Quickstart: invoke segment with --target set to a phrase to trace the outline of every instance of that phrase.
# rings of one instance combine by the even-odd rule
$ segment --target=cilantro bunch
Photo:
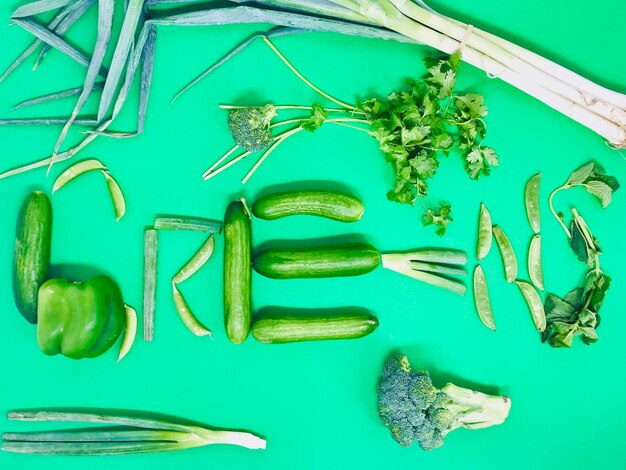
[[[498,165],[498,157],[493,149],[483,145],[487,129],[484,119],[488,112],[481,94],[456,94],[456,80],[460,65],[460,54],[456,53],[444,59],[426,59],[427,75],[420,80],[409,80],[405,89],[392,92],[386,99],[371,98],[352,105],[343,102],[322,91],[297,72],[297,76],[312,88],[340,108],[331,108],[316,104],[309,106],[284,106],[266,105],[262,107],[221,106],[230,110],[229,127],[237,144],[203,175],[206,180],[253,153],[262,150],[263,154],[244,179],[244,184],[272,152],[287,139],[301,131],[314,132],[325,124],[342,125],[372,135],[378,142],[381,150],[394,170],[394,185],[388,193],[389,200],[405,204],[414,204],[418,200],[424,211],[422,219],[424,225],[433,225],[438,235],[443,236],[452,219],[450,203],[442,202],[435,207],[428,207],[423,199],[428,195],[428,181],[435,176],[442,156],[458,155],[463,161],[466,172],[472,180],[490,174],[491,168]],[[272,120],[280,110],[299,110],[308,109],[308,115],[276,122]],[[291,69],[296,70],[266,37],[269,45]],[[224,160],[238,150],[244,151],[229,161]],[[290,125],[287,130],[280,132],[275,131]],[[266,144],[263,149],[259,149],[259,142]]]

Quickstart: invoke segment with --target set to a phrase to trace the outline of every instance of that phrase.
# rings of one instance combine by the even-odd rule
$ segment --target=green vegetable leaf
[[[308,118],[301,121],[300,125],[303,129],[307,131],[312,132],[316,131],[324,123],[327,118],[327,112],[322,106],[318,104],[314,104],[312,107],[311,116]]]
[[[605,208],[611,203],[613,190],[609,185],[599,180],[589,180],[585,185],[585,189],[591,194],[599,198],[604,208]]]
[[[427,209],[422,218],[422,222],[424,226],[434,225],[436,228],[436,234],[442,237],[445,233],[449,223],[453,221],[451,214],[451,204],[442,201],[437,209]]]
[[[585,182],[592,173],[597,163],[591,162],[584,165],[575,170],[570,176],[566,184],[566,185],[570,186],[579,185]]]

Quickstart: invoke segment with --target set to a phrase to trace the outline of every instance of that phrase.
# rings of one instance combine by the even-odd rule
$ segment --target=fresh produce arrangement
[[[310,106],[278,105],[269,104],[257,107],[221,106],[229,110],[228,125],[236,144],[204,173],[203,178],[210,179],[255,152],[263,150],[262,155],[241,182],[246,183],[270,154],[287,139],[301,131],[314,132],[325,123],[341,125],[365,132],[377,139],[381,150],[394,169],[395,179],[394,188],[387,194],[390,200],[411,205],[418,199],[424,209],[422,220],[425,225],[434,225],[438,235],[444,236],[448,224],[452,221],[450,204],[442,201],[437,208],[427,208],[422,199],[428,194],[428,180],[436,174],[440,156],[457,154],[462,158],[466,172],[473,179],[489,174],[492,166],[498,166],[498,158],[494,150],[482,144],[486,134],[484,97],[476,94],[456,94],[456,77],[460,64],[460,54],[456,53],[444,60],[427,60],[428,76],[422,80],[409,83],[411,89],[392,92],[386,100],[371,98],[355,104],[346,104],[320,89],[304,77],[265,36],[265,41],[278,56],[303,82],[339,108],[330,108],[317,104]],[[300,110],[309,110],[310,115],[273,122],[279,111]],[[287,127],[287,130],[276,133],[272,130]],[[240,149],[240,154],[226,160]]]
[[[511,398],[504,396],[494,396],[454,385],[449,383],[440,389],[433,385],[430,375],[427,371],[414,371],[407,357],[401,354],[394,354],[387,359],[383,368],[378,387],[378,410],[381,421],[390,431],[393,438],[402,446],[409,447],[416,441],[423,450],[431,450],[441,447],[447,434],[457,428],[479,429],[501,424],[507,419],[511,405]]]
[[[86,413],[67,411],[14,411],[7,414],[8,420],[56,423],[60,422],[90,424],[89,428],[35,432],[2,433],[2,450],[16,453],[65,456],[94,456],[139,454],[176,451],[216,444],[226,444],[239,446],[251,449],[266,449],[266,441],[256,435],[239,431],[215,430],[199,426],[166,421],[148,416],[141,416],[133,412],[126,415],[112,415],[100,412]],[[105,425],[98,428],[93,425]]]
[[[217,176],[251,156],[256,158],[240,183],[246,184],[275,150],[292,137],[333,124],[371,136],[390,167],[388,201],[422,207],[421,223],[443,238],[453,220],[451,198],[434,202],[427,197],[444,157],[456,158],[472,181],[491,174],[502,158],[487,142],[487,96],[462,90],[457,83],[464,62],[519,89],[598,134],[614,150],[626,149],[626,97],[508,40],[435,11],[422,0],[266,0],[211,2],[188,0],[31,0],[15,9],[10,21],[35,38],[0,76],[0,85],[31,57],[36,71],[53,50],[84,67],[83,85],[27,99],[13,106],[15,113],[64,100],[74,100],[67,116],[0,119],[0,126],[56,126],[59,130],[48,157],[0,173],[0,180],[42,167],[51,173],[58,164],[74,158],[98,137],[121,141],[144,133],[154,70],[158,29],[162,26],[202,26],[249,23],[266,25],[238,44],[177,92],[171,105],[240,52],[258,42],[267,47],[297,79],[318,95],[319,102],[277,104],[264,98],[255,105],[231,103],[219,105],[227,114],[227,127],[234,144],[202,174],[222,196],[228,194]],[[547,354],[556,354],[551,348],[569,348],[597,342],[601,308],[612,281],[600,265],[601,246],[576,206],[569,217],[555,208],[557,195],[581,187],[607,208],[621,184],[594,160],[573,171],[564,183],[542,199],[546,176],[537,171],[525,182],[522,199],[528,224],[522,233],[514,223],[498,221],[497,206],[481,195],[476,237],[474,269],[464,250],[419,244],[424,248],[386,252],[381,241],[322,242],[306,228],[306,238],[283,241],[283,228],[308,216],[311,224],[364,228],[365,203],[349,190],[329,190],[324,183],[292,182],[293,190],[272,191],[269,186],[247,199],[230,196],[224,207],[208,202],[224,216],[221,221],[195,215],[157,214],[143,228],[143,309],[139,314],[124,301],[121,285],[110,275],[58,277],[51,268],[53,205],[44,191],[30,192],[23,202],[17,219],[11,283],[16,309],[27,322],[35,326],[41,361],[52,355],[77,360],[101,357],[119,341],[118,362],[128,355],[141,328],[145,343],[154,341],[158,286],[166,263],[158,259],[168,247],[160,232],[194,233],[203,240],[189,259],[180,259],[179,269],[168,274],[173,305],[187,329],[199,337],[224,336],[232,344],[199,340],[199,344],[240,348],[246,354],[250,337],[272,352],[340,345],[359,338],[365,347],[397,340],[387,328],[388,312],[372,313],[367,306],[315,307],[316,296],[302,297],[301,308],[259,307],[255,278],[279,292],[292,280],[313,286],[321,279],[365,276],[381,267],[441,289],[436,295],[466,294],[467,269],[471,269],[473,306],[482,325],[495,332],[501,306],[489,295],[514,289],[527,310]],[[167,452],[218,444],[265,450],[266,439],[242,430],[212,429],[196,423],[136,412],[38,409],[8,412],[8,420],[71,424],[69,429],[2,433],[2,451],[53,456],[103,456]],[[416,443],[424,452],[440,448],[451,431],[462,428],[474,430],[502,424],[508,420],[512,399],[480,385],[464,388],[442,380],[440,371],[413,369],[407,356],[395,349],[386,358],[376,387],[373,374],[370,393],[377,392],[377,408],[370,406],[396,442],[407,448]],[[302,57],[287,58],[276,45],[276,37],[325,32],[428,46],[444,55],[432,59],[433,51],[425,52],[425,72],[383,97],[357,90],[352,100],[342,100],[311,82],[295,64],[306,62]],[[563,296],[557,295],[543,262],[553,254],[541,215],[546,202],[585,272],[580,285]],[[213,282],[207,287],[223,294],[224,331],[212,331],[196,316],[184,294],[190,280],[213,258],[214,264],[223,248],[223,285]],[[127,213],[126,197],[116,179],[99,159],[87,158],[62,169],[50,187],[52,195],[83,175],[94,173],[104,178],[117,222]],[[447,314],[451,304],[431,298],[416,283],[409,309],[405,288],[399,314],[421,315],[419,329],[429,327],[427,313]],[[97,11],[95,40],[89,52],[67,35],[92,9]],[[114,129],[128,105],[133,88],[138,88],[136,129]],[[501,261],[502,290],[495,290],[490,256],[495,239]],[[529,234],[525,261],[514,247]],[[253,85],[263,75],[249,72],[244,78]],[[243,369],[257,366],[243,361],[228,365]],[[263,246],[257,238],[269,232],[270,246]],[[96,100],[96,114],[88,114],[88,100]],[[545,132],[528,121],[526,131]],[[376,359],[364,356],[373,372]],[[213,387],[228,387],[223,381],[215,380]],[[95,191],[89,197],[104,197],[104,191]],[[442,341],[433,327],[433,341]],[[371,235],[357,231],[366,241]]]
[[[554,294],[548,294],[543,302],[539,291],[545,290],[542,264],[539,201],[540,174],[533,175],[527,183],[525,191],[525,203],[530,227],[533,231],[528,252],[528,273],[532,283],[517,278],[518,272],[517,260],[510,240],[498,225],[491,225],[491,216],[485,205],[481,203],[478,226],[477,257],[481,261],[489,253],[492,237],[495,238],[501,253],[507,282],[515,282],[528,306],[535,327],[542,335],[542,341],[553,347],[571,347],[576,336],[581,336],[584,344],[592,344],[598,340],[596,329],[600,322],[599,310],[612,280],[600,268],[600,247],[585,221],[576,209],[572,208],[573,217],[569,229],[564,220],[564,214],[556,212],[553,203],[558,192],[580,186],[597,197],[604,208],[610,204],[613,193],[621,187],[615,177],[607,175],[603,167],[594,161],[575,170],[564,184],[551,192],[548,201],[550,210],[568,237],[572,250],[589,268],[583,286],[575,289],[562,298]],[[477,265],[474,272],[473,287],[476,310],[482,323],[489,328],[495,330],[495,323],[484,272],[481,266]]]

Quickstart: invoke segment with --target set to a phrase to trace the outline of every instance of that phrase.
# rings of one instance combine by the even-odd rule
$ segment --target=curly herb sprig
[[[456,94],[456,79],[460,64],[460,53],[456,53],[445,59],[426,59],[427,76],[420,80],[409,80],[407,88],[392,93],[385,99],[371,98],[352,105],[338,99],[315,86],[293,66],[268,38],[262,38],[285,64],[308,86],[339,107],[287,105],[268,105],[253,107],[225,105],[220,107],[229,110],[228,124],[236,144],[202,175],[206,181],[255,152],[263,150],[261,156],[241,182],[246,183],[273,151],[289,138],[303,130],[313,133],[326,123],[341,125],[367,133],[376,139],[387,160],[394,168],[395,180],[393,188],[387,195],[390,200],[406,204],[420,203],[424,209],[423,224],[436,226],[436,234],[443,236],[452,219],[450,203],[443,202],[436,208],[428,208],[422,199],[428,195],[428,182],[437,172],[440,156],[459,155],[463,160],[466,173],[473,179],[490,174],[491,168],[498,165],[498,157],[493,149],[483,145],[487,127],[484,118],[488,112],[481,94]],[[306,117],[274,121],[279,110],[310,111]],[[275,129],[291,125],[287,130],[276,134]],[[244,151],[226,162],[238,150]]]

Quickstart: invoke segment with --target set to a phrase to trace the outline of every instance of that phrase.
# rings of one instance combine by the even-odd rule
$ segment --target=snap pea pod
[[[528,220],[531,227],[537,235],[540,231],[540,222],[539,199],[539,194],[541,173],[537,173],[528,180],[525,190],[525,204]]]
[[[539,332],[543,332],[546,327],[546,317],[543,303],[539,294],[533,286],[527,282],[523,281],[516,281],[518,286],[528,305],[534,324]]]
[[[137,330],[138,322],[136,310],[128,305],[125,305],[125,327],[118,357],[118,363],[127,355],[135,341]]]
[[[518,266],[516,257],[511,242],[499,225],[493,225],[493,233],[501,254],[503,261],[507,282],[511,283],[515,281],[518,271]]]
[[[106,169],[103,163],[96,159],[89,159],[76,163],[63,172],[56,180],[53,186],[52,193],[54,193],[78,177],[86,173],[94,171],[101,171]]]
[[[544,289],[544,283],[542,267],[541,242],[541,234],[537,234],[532,237],[530,244],[528,256],[528,270],[530,278],[535,287],[543,291]]]
[[[211,336],[211,331],[198,321],[178,288],[178,285],[192,276],[209,260],[214,250],[214,238],[211,234],[200,248],[194,255],[178,272],[172,279],[172,286],[173,298],[176,309],[184,323],[191,332],[197,336]]]
[[[475,306],[479,317],[482,323],[489,328],[495,331],[496,330],[494,318],[492,309],[485,275],[481,266],[477,265],[474,272],[473,283],[474,296]]]
[[[486,257],[490,250],[493,236],[492,229],[492,222],[490,214],[484,203],[481,203],[480,209],[478,233],[477,252],[477,259],[481,260]]]

